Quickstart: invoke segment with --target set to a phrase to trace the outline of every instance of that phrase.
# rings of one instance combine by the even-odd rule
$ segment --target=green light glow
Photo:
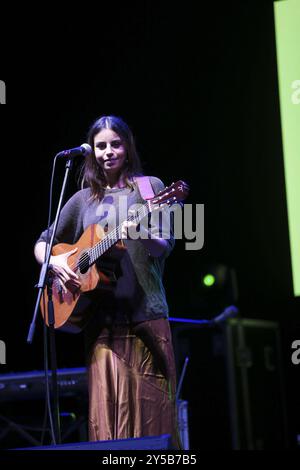
[[[294,296],[300,296],[300,55],[299,51],[300,39],[300,0],[285,0],[274,3],[276,40],[280,105],[282,134],[287,202],[289,230],[292,268],[294,289]]]
[[[215,278],[212,274],[208,274],[203,277],[203,283],[206,287],[210,287],[215,284]]]

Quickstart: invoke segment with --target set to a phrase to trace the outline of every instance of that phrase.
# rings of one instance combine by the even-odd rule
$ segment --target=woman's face
[[[122,170],[126,157],[126,149],[120,137],[117,133],[110,129],[102,129],[99,133],[95,135],[94,140],[94,150],[96,159],[98,163],[101,167],[105,173],[112,174],[118,173]]]

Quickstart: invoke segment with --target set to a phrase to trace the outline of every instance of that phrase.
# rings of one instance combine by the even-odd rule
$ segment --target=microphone
[[[222,313],[217,316],[213,318],[212,322],[215,324],[217,324],[223,322],[228,318],[235,316],[239,313],[238,309],[234,305],[230,305],[232,306],[227,307]]]
[[[91,154],[92,153],[92,149],[90,145],[86,143],[85,143],[78,147],[67,150],[62,151],[57,154],[57,157],[73,158],[80,155],[87,156]]]

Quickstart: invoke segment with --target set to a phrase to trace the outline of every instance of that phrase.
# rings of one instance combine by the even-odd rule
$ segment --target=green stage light
[[[226,265],[211,262],[204,265],[195,265],[190,272],[187,303],[188,307],[193,314],[200,315],[207,318],[211,318],[224,310],[225,308],[238,302],[238,289],[235,269]]]
[[[203,283],[206,287],[210,287],[214,285],[216,280],[214,276],[211,274],[207,274],[203,277],[202,281]]]

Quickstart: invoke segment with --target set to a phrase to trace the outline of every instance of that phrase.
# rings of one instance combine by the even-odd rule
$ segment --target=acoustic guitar
[[[126,248],[121,238],[123,224],[129,220],[138,224],[151,212],[165,205],[169,206],[182,201],[187,197],[189,190],[188,185],[182,181],[178,181],[163,190],[154,197],[141,204],[138,210],[114,229],[107,234],[99,224],[90,224],[75,244],[59,243],[52,248],[52,255],[57,255],[68,252],[76,248],[76,252],[70,255],[67,261],[69,266],[78,276],[81,284],[80,289],[70,286],[65,293],[57,277],[53,276],[52,287],[52,296],[55,319],[54,328],[73,333],[78,333],[83,329],[91,314],[91,306],[96,295],[101,295],[101,289],[113,288],[116,281],[114,269]],[[43,318],[48,326],[48,294],[47,287],[45,287],[40,305]]]

